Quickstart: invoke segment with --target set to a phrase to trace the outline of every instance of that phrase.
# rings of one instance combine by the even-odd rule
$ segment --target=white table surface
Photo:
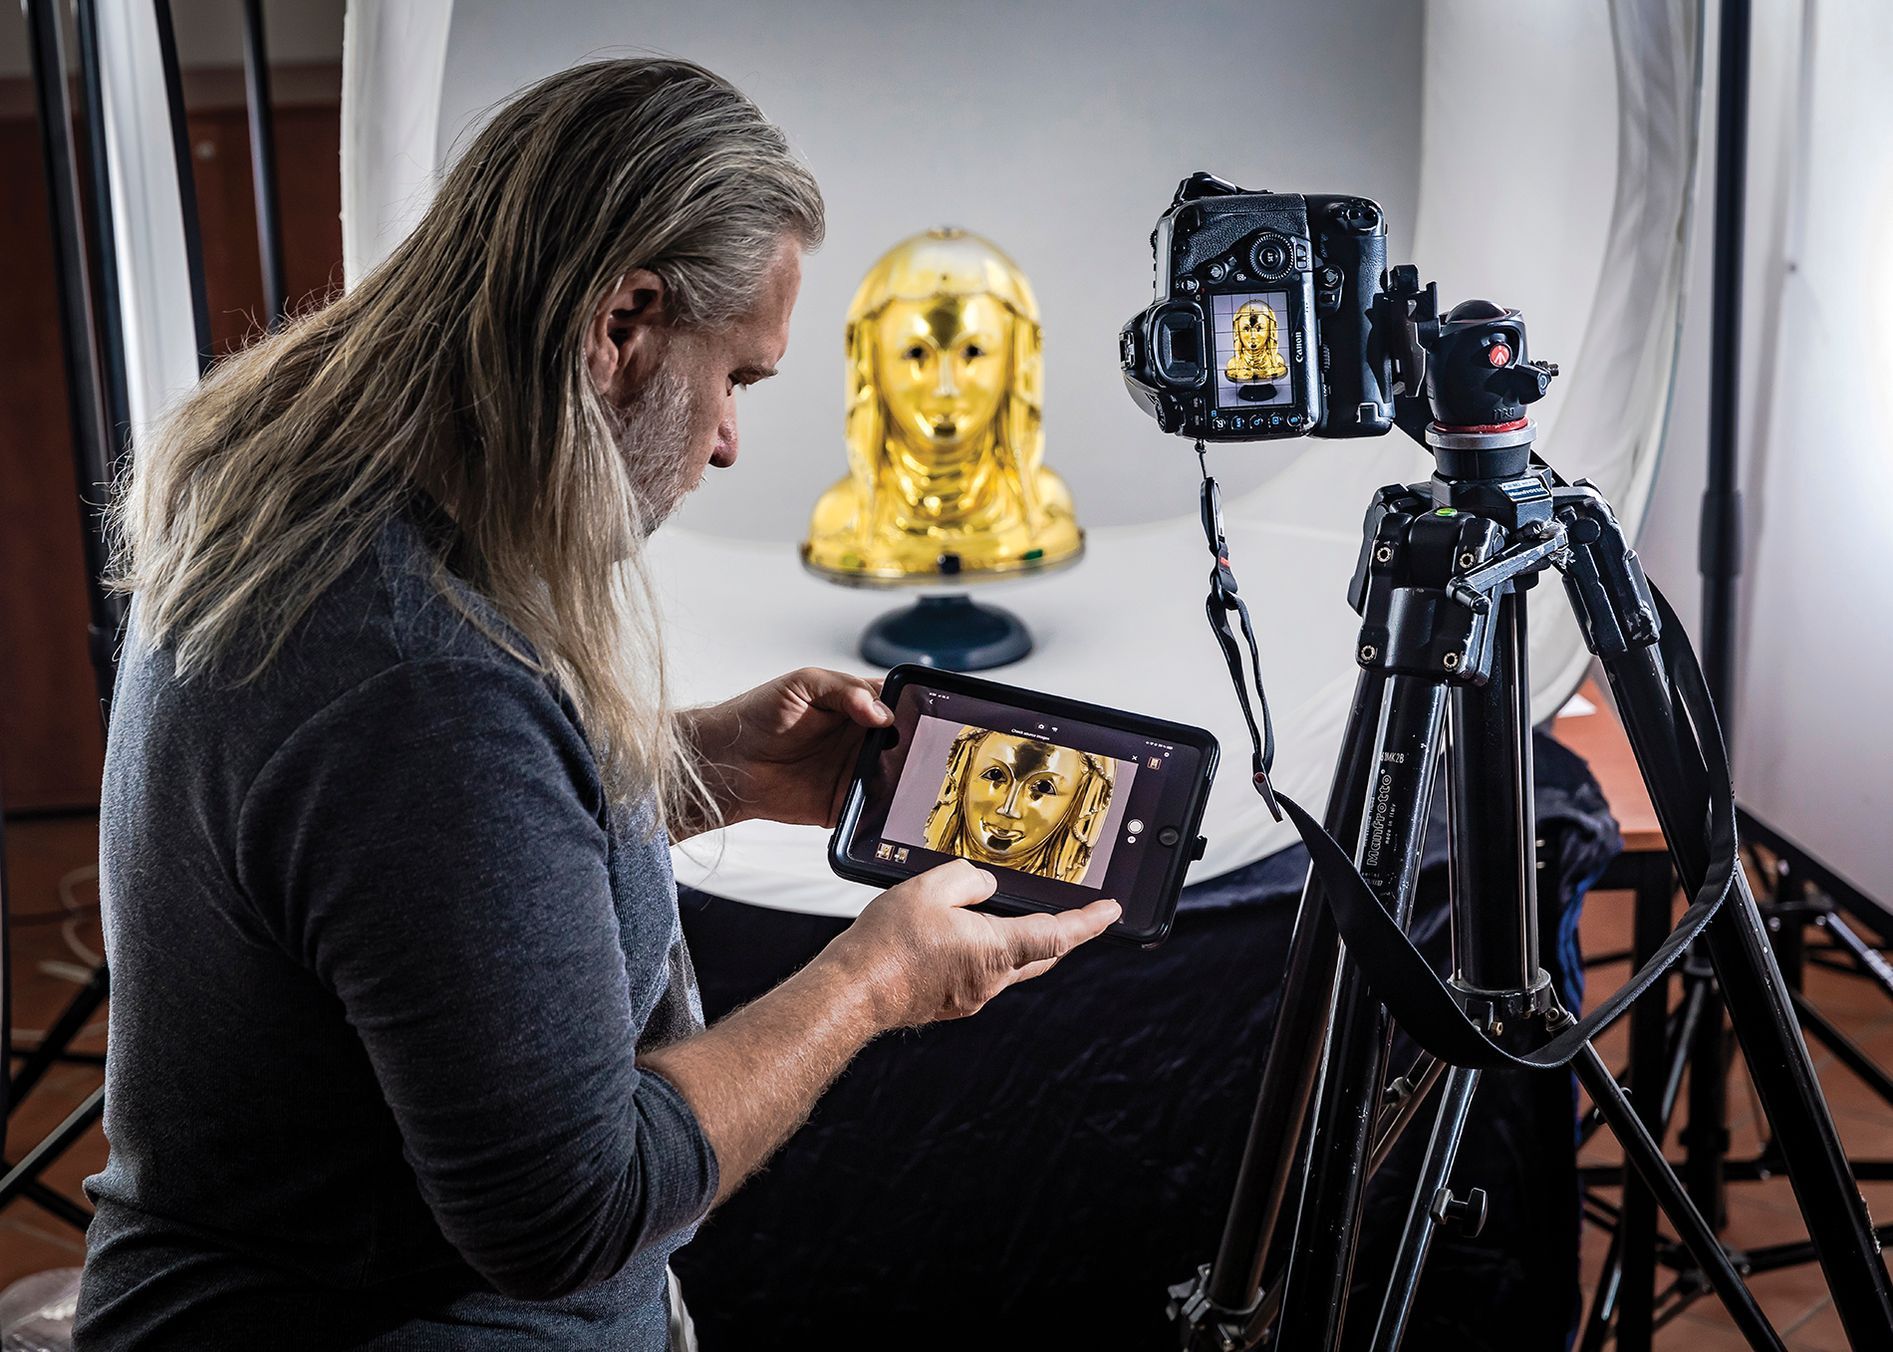
[[[1222,743],[1223,761],[1202,825],[1209,847],[1189,873],[1195,881],[1226,873],[1293,842],[1292,828],[1272,820],[1248,782],[1249,744],[1228,676],[1202,611],[1210,561],[1197,518],[1195,458],[1180,444],[1175,459],[1151,465],[1151,495],[1178,509],[1176,517],[1152,524],[1091,530],[1084,561],[1056,575],[975,589],[975,598],[1009,608],[1025,621],[1037,642],[1033,653],[1017,664],[981,674],[991,679],[1209,728]],[[1359,550],[1361,518],[1379,485],[1423,478],[1428,461],[1409,444],[1390,439],[1365,449],[1358,443],[1312,448],[1262,488],[1224,507],[1233,560],[1258,633],[1277,738],[1276,783],[1314,811],[1323,805],[1357,671],[1352,656],[1358,620],[1345,604],[1345,589]],[[651,569],[663,613],[674,698],[680,704],[712,702],[805,664],[871,673],[855,646],[864,627],[881,612],[912,602],[912,593],[849,589],[820,581],[802,570],[792,543],[734,540],[669,527],[651,539]],[[672,851],[679,882],[720,896],[805,913],[853,916],[875,891],[837,878],[827,867],[825,830],[751,821],[686,842]],[[1319,520],[1308,518],[1308,503],[1324,504]]]

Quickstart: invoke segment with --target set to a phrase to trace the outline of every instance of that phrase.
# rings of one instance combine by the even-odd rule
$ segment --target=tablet
[[[902,665],[887,676],[882,698],[894,713],[893,726],[868,733],[830,845],[830,864],[843,877],[884,887],[959,857],[994,873],[999,885],[986,908],[1010,913],[1077,908],[1101,896],[1118,900],[1123,912],[1105,936],[1150,947],[1168,934],[1187,868],[1204,850],[1198,830],[1219,755],[1218,741],[1203,729],[913,665]]]

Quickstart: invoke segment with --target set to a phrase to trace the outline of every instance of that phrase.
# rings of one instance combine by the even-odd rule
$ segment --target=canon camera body
[[[1382,435],[1394,425],[1393,368],[1373,323],[1386,268],[1386,225],[1380,206],[1367,198],[1247,192],[1205,172],[1186,178],[1153,232],[1155,301],[1121,330],[1121,366],[1132,397],[1168,432],[1206,441],[1243,441],[1307,435],[1338,437]]]

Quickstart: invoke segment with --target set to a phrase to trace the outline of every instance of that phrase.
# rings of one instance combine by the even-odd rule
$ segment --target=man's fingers
[[[971,906],[990,898],[996,890],[997,880],[993,874],[979,868],[964,860],[954,860],[917,875],[913,881],[920,886],[923,896],[929,900],[953,907]]]
[[[794,673],[793,680],[803,698],[812,706],[843,714],[864,727],[880,727],[892,722],[893,713],[878,699],[880,682],[827,669],[809,668]]]
[[[1115,900],[1101,899],[1077,910],[1012,917],[1005,921],[1011,964],[1015,969],[1024,969],[1043,962],[1055,961],[1079,945],[1095,937],[1120,916],[1121,908]]]
[[[1015,984],[1033,979],[1051,970],[1058,962],[1060,958],[1048,958],[1031,963],[1014,971],[1010,984]]]
[[[892,711],[879,699],[876,692],[864,685],[853,692],[851,712],[857,722],[868,727],[885,726],[893,721]]]

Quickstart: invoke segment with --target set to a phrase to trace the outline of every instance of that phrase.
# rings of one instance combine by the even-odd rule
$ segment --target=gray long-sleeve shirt
[[[96,1203],[76,1333],[79,1348],[662,1348],[666,1261],[710,1204],[717,1163],[687,1103],[633,1055],[702,1026],[664,841],[607,796],[573,707],[447,603],[436,580],[437,529],[403,517],[330,589],[259,681],[176,680],[169,651],[140,643],[135,616],[120,671],[102,798],[102,894],[112,989],[105,1123],[111,1158],[86,1187]]]

